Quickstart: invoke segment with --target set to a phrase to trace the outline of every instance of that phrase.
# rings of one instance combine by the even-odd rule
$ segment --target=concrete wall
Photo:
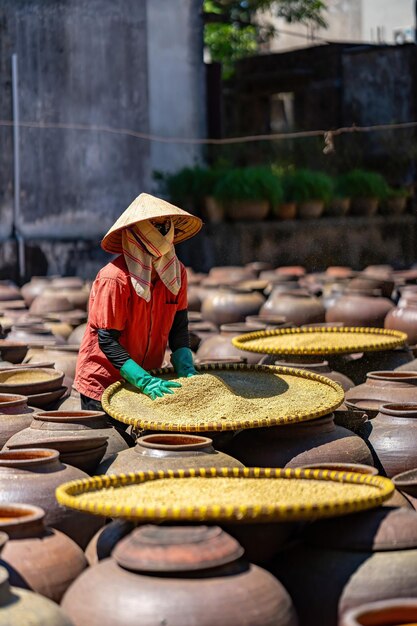
[[[205,136],[205,78],[203,61],[203,40],[201,12],[201,0],[147,0],[147,27],[149,102],[149,126],[151,134],[167,137],[195,138]],[[151,169],[162,171],[175,171],[185,166],[199,161],[201,157],[201,147],[197,145],[153,142],[150,147]]]
[[[19,68],[20,114],[22,121],[69,123],[149,130],[148,113],[146,21],[146,4],[135,0],[70,0],[0,0],[0,21],[2,28],[0,40],[0,118],[11,119],[11,88],[10,65],[11,54],[17,51]],[[141,189],[149,184],[150,174],[149,144],[128,137],[107,133],[76,130],[21,128],[21,221],[19,227],[25,236],[96,237],[104,232]],[[2,154],[0,165],[2,194],[0,205],[3,213],[9,211],[12,182],[12,150],[11,129],[1,130]],[[7,229],[2,228],[1,237],[8,236]]]

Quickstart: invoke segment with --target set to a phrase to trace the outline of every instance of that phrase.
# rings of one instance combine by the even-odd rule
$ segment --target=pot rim
[[[402,487],[410,486],[416,484],[417,484],[417,469],[412,469],[399,473],[392,477],[392,481],[397,488],[401,490]]]
[[[375,626],[392,626],[399,619],[398,626],[408,623],[411,625],[410,619],[414,623],[417,619],[417,598],[398,598],[363,604],[348,611],[343,615],[342,622],[342,626],[366,626],[371,624]]]
[[[11,525],[16,526],[22,526],[29,523],[38,522],[45,518],[45,511],[40,507],[34,505],[17,503],[5,504],[1,503],[0,506],[0,530]],[[5,522],[3,518],[7,518]]]
[[[18,406],[22,404],[27,404],[28,400],[27,396],[16,394],[0,393],[0,415],[1,413],[1,407],[9,407]]]
[[[384,370],[379,371],[374,371],[368,372],[366,376],[372,380],[396,380],[400,382],[415,379],[417,382],[417,372],[408,370],[396,371]]]
[[[79,422],[88,421],[92,418],[97,417],[104,417],[104,411],[90,411],[86,410],[70,411],[61,411],[58,410],[54,411],[40,411],[33,415],[33,418],[39,421],[43,421],[55,423],[64,422]]]
[[[321,462],[315,463],[305,464],[300,466],[301,469],[325,469],[344,472],[355,472],[374,476],[378,475],[378,469],[370,465],[356,463],[330,462]]]
[[[162,433],[160,434],[151,434],[140,437],[136,440],[136,444],[147,449],[152,449],[172,451],[176,451],[197,450],[206,448],[212,446],[213,442],[211,438],[186,433],[182,434],[178,433]],[[174,443],[176,441],[179,443]]]
[[[417,402],[391,402],[387,403],[381,404],[379,408],[379,412],[401,418],[417,417]]]
[[[24,469],[31,466],[38,465],[43,465],[59,461],[59,452],[53,449],[39,448],[33,448],[28,449],[10,450],[0,450],[0,467],[12,467]]]

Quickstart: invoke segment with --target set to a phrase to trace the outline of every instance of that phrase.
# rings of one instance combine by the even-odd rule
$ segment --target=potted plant
[[[400,214],[404,213],[407,205],[407,201],[410,195],[407,189],[403,188],[393,188],[389,187],[387,191],[384,201],[381,205],[381,213],[386,214]]]
[[[387,191],[387,183],[381,175],[374,172],[359,169],[355,169],[341,177],[339,183],[341,188],[345,189],[345,193],[351,198],[351,213],[355,215],[373,215],[377,212],[380,201],[386,197]]]
[[[296,201],[298,216],[303,219],[318,218],[323,213],[325,204],[331,198],[332,184],[330,177],[323,173],[305,169],[300,169],[283,176],[282,183],[284,192],[284,196],[287,200]]]
[[[279,168],[275,168],[275,172],[281,181],[283,197],[281,202],[278,203],[274,208],[273,212],[276,217],[281,220],[290,220],[296,218],[297,210],[297,206],[293,196],[293,188],[291,183],[292,179],[292,174],[288,172],[283,171]]]
[[[266,218],[271,207],[275,207],[282,200],[282,187],[279,179],[269,167],[248,167],[244,168],[235,168],[228,171],[225,175],[221,176],[214,188],[213,197],[224,206],[227,217],[234,221],[241,220],[261,220]]]
[[[334,216],[345,216],[349,211],[351,203],[349,192],[345,184],[345,177],[341,176],[337,176],[333,181],[333,185],[332,196],[326,207],[326,214]]]

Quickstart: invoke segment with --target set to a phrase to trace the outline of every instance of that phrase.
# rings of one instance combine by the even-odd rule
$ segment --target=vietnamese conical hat
[[[161,218],[171,218],[174,224],[175,229],[174,244],[178,243],[190,238],[199,232],[202,227],[202,220],[175,206],[166,201],[146,193],[143,193],[138,196],[117,220],[104,237],[101,243],[101,247],[108,252],[115,253],[122,253],[122,230],[135,224],[147,220]]]

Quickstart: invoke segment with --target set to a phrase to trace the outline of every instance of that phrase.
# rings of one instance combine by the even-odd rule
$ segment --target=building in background
[[[284,19],[278,18],[269,13],[265,15],[266,19],[274,24],[277,31],[277,36],[273,38],[265,48],[266,52],[275,52],[306,47],[326,41],[333,42],[378,43],[397,44],[414,42],[415,36],[415,0],[327,0],[328,9],[325,15],[328,25],[327,29],[316,28],[312,29],[298,24],[287,24]]]
[[[0,120],[13,122],[13,81],[17,88],[20,119],[20,207],[14,207],[15,162],[12,126],[0,126],[0,228],[2,277],[9,277],[14,255],[13,233],[17,231],[25,240],[26,264],[35,263],[33,249],[43,258],[49,272],[69,273],[78,265],[87,275],[95,272],[89,265],[89,250],[97,249],[97,243],[115,219],[140,192],[152,190],[154,170],[176,170],[200,159],[200,148],[189,144],[152,142],[115,131],[121,129],[155,136],[188,138],[205,135],[204,80],[201,9],[199,0],[49,0],[0,0]],[[12,54],[17,54],[18,80],[12,78]],[[46,124],[45,128],[25,126],[31,122]]]

